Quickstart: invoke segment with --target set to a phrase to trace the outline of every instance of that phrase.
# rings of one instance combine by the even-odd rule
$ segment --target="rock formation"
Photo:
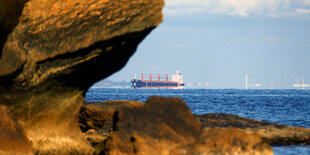
[[[271,123],[260,121],[250,119],[234,115],[226,114],[206,114],[204,115],[199,115],[195,116],[198,121],[201,124],[202,128],[223,128],[221,129],[230,128],[238,128],[248,133],[256,133],[263,138],[263,140],[270,144],[274,146],[281,145],[310,145],[310,129],[306,128],[298,127],[293,127],[277,124],[275,123]]]
[[[91,129],[94,129],[98,131],[100,130],[104,132],[110,132],[112,129],[112,124],[113,116],[116,110],[120,108],[127,107],[141,107],[145,104],[137,101],[133,101],[117,100],[115,101],[105,101],[102,103],[85,103],[82,107],[79,116],[79,121],[82,132],[85,132]]]
[[[162,21],[162,15],[161,10],[164,4],[162,0],[122,0],[118,1],[108,0],[81,0],[77,1],[67,0],[42,0],[16,1],[0,0],[0,17],[1,25],[0,33],[2,49],[0,63],[0,103],[8,106],[15,118],[20,122],[33,145],[34,152],[39,154],[52,153],[71,153],[77,152],[84,153],[89,153],[94,151],[82,135],[78,125],[78,117],[80,108],[84,101],[84,94],[91,85],[119,70],[124,66],[139,44],[148,33]]]
[[[22,127],[13,117],[6,106],[0,105],[0,154],[33,154],[32,146],[25,133],[25,132]]]
[[[0,32],[1,30],[0,37],[0,59],[1,57],[2,49],[4,44],[6,40],[8,35],[13,31],[14,27],[18,24],[19,18],[21,15],[24,5],[28,0],[0,0]]]
[[[261,137],[255,133],[251,133],[249,134],[243,131],[236,128],[224,128],[226,129],[218,128],[209,128],[205,129],[199,139],[193,144],[187,146],[183,146],[175,149],[170,154],[177,155],[185,154],[184,155],[194,154],[198,154],[219,155],[217,154],[226,155],[273,155],[273,151],[267,143],[263,141]]]
[[[98,152],[110,154],[151,154],[174,155],[207,154],[272,154],[273,152],[270,146],[258,134],[235,128],[222,128],[212,121],[209,123],[215,125],[211,128],[207,128],[203,129],[197,120],[188,107],[180,98],[150,97],[144,104],[128,101],[107,101],[104,103],[93,103],[87,104],[82,108],[80,118],[82,127],[87,126],[90,128],[85,133],[88,139],[96,148]],[[104,122],[110,122],[106,119],[112,119],[110,124],[103,124],[97,123],[103,121],[98,116],[104,114]],[[106,115],[114,110],[114,117]],[[104,130],[107,126],[110,130]]]
[[[196,121],[191,112],[184,101],[179,98],[152,97],[148,99],[143,107],[134,107],[136,108],[125,107],[115,112],[113,119],[113,130],[110,141],[108,143],[108,150],[111,155],[126,154],[153,154],[168,155],[174,148],[193,143],[198,139],[201,133],[201,127]]]
[[[164,4],[163,0],[81,0],[77,1],[69,0],[0,0],[0,104],[8,107],[0,106],[0,153],[53,154],[91,154],[95,153],[126,154],[179,154],[183,152],[198,153],[218,150],[212,147],[221,136],[228,136],[227,141],[219,141],[220,147],[228,145],[224,153],[228,151],[243,152],[265,152],[270,153],[269,147],[254,134],[252,130],[222,129],[218,133],[216,129],[207,129],[203,131],[201,126],[206,127],[204,123],[199,124],[185,103],[180,98],[171,98],[151,97],[145,104],[136,102],[121,101],[107,102],[101,105],[95,104],[86,105],[82,108],[85,93],[91,85],[121,69],[135,51],[138,45],[163,19],[161,11]],[[235,132],[237,137],[229,137],[226,132]],[[246,136],[251,139],[236,140]],[[254,138],[254,143],[246,143]],[[229,146],[237,144],[235,148]],[[92,147],[86,137],[91,141]]]
[[[184,111],[189,111],[188,107],[183,105],[183,101],[179,99],[157,97],[153,97],[148,100],[144,108],[143,103],[132,101],[106,101],[103,103],[89,103],[83,106],[80,116],[81,129],[87,126],[87,131],[84,133],[92,144],[96,147],[99,152],[103,152],[115,154],[123,153],[128,154],[139,154],[148,153],[153,149],[156,153],[165,154],[205,154],[272,154],[272,150],[269,145],[273,146],[294,145],[310,145],[310,129],[299,127],[293,127],[272,123],[254,120],[234,115],[226,114],[214,114],[194,115]],[[158,149],[161,143],[168,143],[166,137],[156,139],[151,137],[155,136],[160,137],[157,133],[168,133],[170,139],[178,139],[182,134],[174,134],[184,131],[192,131],[189,129],[183,129],[187,127],[191,128],[199,126],[203,132],[197,136],[193,136],[195,140],[188,140],[188,143],[181,141],[170,141],[169,147],[159,150]],[[183,122],[183,126],[178,128],[178,125],[172,125],[167,129],[167,124],[172,124],[179,121]],[[193,117],[198,121],[196,122],[192,120],[187,124],[185,120]],[[179,112],[183,111],[183,117],[177,117]],[[105,125],[104,122],[110,122]],[[112,113],[115,113],[113,118]]]

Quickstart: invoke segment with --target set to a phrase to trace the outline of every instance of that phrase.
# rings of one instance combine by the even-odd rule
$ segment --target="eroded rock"
[[[251,133],[249,134],[241,130],[234,128],[223,129],[217,128],[208,128],[210,129],[205,129],[202,135],[198,141],[194,146],[194,151],[198,153],[203,152],[201,153],[208,154],[231,154],[240,155],[245,154],[243,155],[251,154],[256,155],[254,154],[267,155],[272,155],[273,153],[272,149],[271,148],[267,143],[263,141],[261,137],[255,133]]]
[[[239,129],[235,128],[227,128],[223,129],[219,128],[205,128],[201,136],[198,141],[192,144],[174,149],[171,153],[171,155],[191,154],[204,155],[206,154],[211,155],[219,155],[217,154],[226,155],[273,155],[273,151],[269,145],[264,141],[262,140],[260,136],[255,133],[249,134]]]
[[[202,132],[199,124],[198,124],[184,101],[178,98],[151,97],[145,103],[144,107],[134,108],[125,107],[116,111],[113,120],[113,130],[110,141],[107,144],[108,149],[110,154],[160,154],[162,155],[169,154],[171,150],[176,147],[195,142]]]
[[[145,104],[137,101],[133,101],[117,100],[115,101],[105,101],[102,103],[85,103],[82,107],[80,112],[79,119],[80,127],[82,131],[87,139],[96,150],[97,153],[100,153],[107,152],[106,145],[107,140],[110,138],[113,128],[113,116],[115,112],[116,111],[121,108],[126,107],[141,107]]]
[[[109,134],[112,130],[112,124],[113,116],[116,110],[123,107],[141,107],[145,104],[137,101],[133,101],[117,100],[115,101],[105,101],[102,103],[85,103],[82,107],[79,116],[79,121],[82,132],[85,132],[91,129],[95,129],[97,132],[101,132],[103,134]]]
[[[115,105],[111,107],[117,107],[113,117],[112,131],[105,139],[98,143],[101,147],[101,151],[110,154],[161,154],[165,155],[198,154],[255,154],[259,155],[266,154],[274,154],[268,143],[261,138],[257,133],[251,133],[235,128],[206,128],[201,132],[202,128],[184,101],[179,98],[173,98],[157,97],[155,96],[148,99],[144,106],[121,106]],[[108,107],[114,104],[102,104],[98,103],[91,106],[106,107],[103,109],[116,109]],[[92,133],[90,137],[94,137],[93,141],[97,141],[98,135],[96,131],[91,129],[87,133]]]
[[[306,128],[298,127],[292,127],[278,124],[274,123],[271,123],[260,121],[250,119],[234,115],[226,114],[206,114],[204,115],[195,115],[196,118],[200,123],[203,128],[212,128],[216,127],[221,128],[238,128],[249,133],[256,133],[264,139],[268,143],[271,145],[310,145],[310,129]]]
[[[92,103],[90,107],[102,110],[110,114],[103,120],[115,123],[109,124],[110,132],[107,136],[99,134],[97,130],[91,131],[90,141],[99,145],[104,152],[118,154],[139,154],[148,153],[159,148],[164,148],[161,144],[169,145],[163,150],[155,153],[172,154],[208,154],[214,152],[225,154],[273,154],[269,145],[305,145],[309,144],[309,129],[298,127],[291,127],[283,125],[254,120],[234,115],[226,114],[216,114],[194,115],[197,122],[191,121],[194,125],[199,123],[204,132],[194,140],[184,145],[183,141],[178,142],[165,139],[158,135],[162,129],[168,138],[178,137],[177,130],[189,132],[185,126],[191,126],[191,123],[186,124],[183,129],[173,125],[167,127],[167,124],[173,124],[175,118],[179,121],[189,116],[177,117],[178,113],[186,113],[185,107],[179,108],[178,102],[184,103],[179,98],[174,101],[173,97],[171,103],[167,98],[156,97],[147,101],[152,103],[151,110],[147,110],[149,105],[138,102],[138,106],[125,106],[117,101],[108,101],[104,103]],[[162,102],[169,102],[172,104],[159,104]],[[116,112],[114,117],[111,116],[113,112]],[[210,147],[215,144],[218,147]],[[91,111],[96,113],[96,109]],[[95,116],[96,121],[100,121]],[[129,101],[120,101],[123,102],[131,102]],[[168,128],[171,132],[167,132]],[[110,121],[106,119],[111,119]]]
[[[4,45],[6,40],[7,40],[8,35],[12,32],[16,25],[18,24],[19,18],[21,15],[24,5],[28,0],[0,0],[0,43],[0,58],[1,58],[3,46]]]
[[[121,69],[127,62],[145,36],[163,20],[161,10],[164,4],[162,0],[122,0],[118,1],[108,0],[82,0],[78,1],[64,0],[30,0],[23,6],[13,4],[23,1],[1,1],[0,15],[1,19],[14,20],[16,24],[8,24],[9,29],[0,29],[1,38],[6,38],[0,40],[3,46],[0,62],[0,103],[8,106],[14,116],[23,126],[33,146],[35,153],[40,154],[74,153],[78,152],[86,154],[94,151],[80,131],[78,121],[79,111],[84,101],[84,94],[91,85]],[[13,10],[18,9],[22,11],[21,16],[15,15],[10,19],[8,13],[1,8],[11,5]]]
[[[0,105],[0,154],[33,154],[32,146],[27,136],[26,135],[24,130],[20,124],[13,117],[6,106]]]

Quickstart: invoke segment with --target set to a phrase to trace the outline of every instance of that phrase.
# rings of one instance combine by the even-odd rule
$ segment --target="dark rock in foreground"
[[[25,133],[25,132],[22,127],[13,117],[10,113],[8,108],[2,105],[0,105],[0,154],[33,154],[32,146]]]
[[[137,101],[133,101],[117,100],[115,101],[105,101],[102,103],[85,103],[82,107],[80,112],[79,119],[80,127],[82,131],[87,139],[96,150],[97,154],[98,153],[106,152],[106,148],[105,144],[110,137],[113,129],[113,116],[116,111],[121,108],[126,107],[141,107],[145,104]]]
[[[201,133],[201,127],[196,121],[186,103],[179,98],[150,97],[145,103],[144,107],[134,108],[125,107],[116,111],[113,118],[113,130],[108,148],[110,154],[159,154],[163,155],[168,154],[173,148],[195,142]]]
[[[104,103],[96,103],[86,104],[81,112],[80,118],[81,128],[88,126],[89,129],[85,133],[89,140],[96,148],[98,152],[110,154],[158,154],[165,155],[196,154],[272,154],[272,150],[268,144],[259,136],[255,133],[248,133],[239,129],[233,128],[222,129],[217,127],[201,130],[202,128],[195,118],[186,104],[179,98],[150,97],[145,104],[133,101],[107,101]],[[101,121],[105,122],[109,121],[113,124],[100,124]],[[107,128],[111,129],[102,133],[102,129]],[[112,118],[111,112],[115,112]]]
[[[112,131],[112,124],[113,116],[116,110],[120,108],[127,107],[141,107],[145,104],[137,101],[133,101],[117,100],[115,101],[105,101],[102,103],[85,103],[82,107],[79,116],[79,122],[82,132],[85,132],[91,129],[94,129],[108,134],[108,133]]]
[[[310,129],[306,128],[298,127],[292,127],[278,124],[274,123],[270,123],[261,121],[258,121],[242,117],[234,115],[224,114],[206,114],[204,115],[195,115],[196,119],[201,123],[202,128],[212,128],[216,127],[223,128],[238,128],[249,133],[256,133],[262,137],[265,141],[271,145],[310,145]]]

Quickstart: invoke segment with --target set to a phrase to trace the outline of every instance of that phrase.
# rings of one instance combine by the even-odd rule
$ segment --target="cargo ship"
[[[135,88],[167,88],[178,89],[182,89],[184,86],[185,85],[183,81],[181,73],[178,71],[177,70],[175,75],[174,73],[171,77],[171,81],[169,81],[167,73],[166,76],[162,77],[159,73],[157,76],[153,76],[151,73],[147,78],[142,72],[141,79],[142,80],[138,80],[135,74],[135,78],[131,80],[132,86],[130,87]]]

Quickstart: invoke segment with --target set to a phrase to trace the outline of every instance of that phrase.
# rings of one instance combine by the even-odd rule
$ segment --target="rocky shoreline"
[[[173,155],[186,154],[273,154],[270,145],[309,145],[309,129],[297,127],[290,127],[246,119],[237,116],[222,114],[208,114],[201,116],[194,116],[181,98],[173,98],[151,97],[144,103],[133,101],[107,101],[103,103],[85,103],[85,93],[96,82],[103,79],[120,70],[134,53],[142,40],[163,21],[162,9],[164,5],[164,0],[81,0],[77,1],[65,0],[0,0],[0,154],[168,154]]]
[[[299,145],[310,145],[310,129],[308,128],[287,126],[278,124],[254,120],[234,115],[224,114],[206,114],[204,115],[197,115],[195,116],[202,126],[204,128],[212,128],[216,127],[221,128],[238,128],[249,133],[255,132],[260,136],[268,143],[273,146]]]
[[[267,148],[262,149],[269,150],[267,146],[306,145],[310,145],[310,129],[307,128],[286,126],[278,124],[254,120],[234,115],[224,114],[216,114],[194,115],[189,112],[188,115],[183,117],[188,118],[195,118],[195,120],[191,120],[191,124],[197,128],[196,134],[200,135],[193,138],[195,142],[188,140],[188,144],[178,144],[180,149],[188,154],[200,152],[196,149],[201,147],[204,148],[202,152],[208,152],[213,149],[225,154],[224,149],[206,148],[207,144],[205,143],[201,146],[197,147],[199,141],[207,141],[201,137],[210,137],[217,135],[221,135],[213,140],[219,145],[227,147],[226,153],[229,152],[237,152],[240,154],[245,154],[250,152],[238,152],[238,148],[247,148],[247,151],[253,151],[253,146],[259,144],[252,144],[252,147],[249,146],[254,139],[261,139],[260,144],[261,145]],[[112,147],[107,145],[113,137],[113,133],[118,131],[117,129],[113,129],[113,127],[118,126],[119,117],[115,117],[114,114],[119,115],[119,111],[122,111],[123,108],[136,109],[142,109],[144,103],[140,103],[135,101],[106,101],[103,103],[86,103],[82,108],[80,115],[80,127],[90,126],[86,124],[91,124],[94,126],[84,133],[88,139],[95,147],[99,145],[101,149],[106,150]],[[166,112],[172,115],[165,117],[166,104],[160,104],[169,98],[154,97],[157,98],[156,104],[161,107],[160,113],[152,118],[160,119],[157,117],[163,117],[160,122],[155,122],[158,124],[169,124],[169,119],[176,119],[172,121],[177,121],[179,118],[174,117],[183,111],[177,111],[174,114],[172,109],[177,109],[181,101],[180,99],[175,99],[177,103],[171,102],[175,105],[170,109],[168,108]],[[137,119],[127,115],[121,119],[127,119],[131,118],[130,126],[140,126],[139,123],[144,124],[142,128],[147,128],[147,123],[156,123],[145,116],[140,114],[139,122],[133,120]],[[233,148],[234,147],[233,143],[236,139],[240,140],[240,145],[242,144],[245,146],[238,146],[237,148]],[[170,130],[183,130],[178,128],[177,125],[173,125]],[[100,122],[111,122],[107,124],[95,125],[95,122]],[[226,139],[228,141],[221,142],[223,135],[225,138],[225,133],[228,134]],[[154,130],[154,128],[159,131],[164,129],[153,127],[148,130]],[[178,149],[167,149],[172,152],[178,152]],[[128,133],[131,129],[126,129],[128,126],[122,126]],[[95,116],[93,117],[87,117],[87,122],[84,116]],[[255,138],[246,139],[245,137],[250,138],[248,137],[254,136]],[[149,102],[155,99],[152,98],[146,102]],[[189,110],[187,106],[181,109],[185,109]],[[148,134],[144,134],[144,137],[149,136]],[[186,123],[184,122],[182,126],[186,126]],[[127,155],[133,152],[126,152]],[[106,117],[97,117],[104,115]],[[232,148],[227,149],[229,145]],[[97,116],[93,115],[97,112]],[[141,131],[137,131],[137,133],[141,133]],[[232,139],[231,142],[227,139]],[[239,136],[237,138],[233,136]]]
[[[193,115],[185,102],[178,98],[171,98],[153,96],[144,103],[133,101],[118,100],[114,101],[106,101],[102,103],[84,103],[79,113],[79,124],[80,128],[83,133],[80,137],[84,137],[93,148],[91,152],[75,152],[74,154],[162,154],[172,155],[187,154],[273,154],[271,146],[304,145],[309,145],[310,128],[294,127],[254,120],[234,115],[224,114],[215,114]],[[0,120],[2,135],[0,138],[1,142],[7,142],[0,146],[1,153],[13,152],[19,154],[32,154],[33,150],[32,148],[33,142],[29,140],[21,125],[12,116],[9,111],[5,106],[0,106],[1,116]],[[37,154],[57,154],[58,150],[43,147],[45,153],[33,151]],[[20,140],[8,136],[17,136]],[[10,124],[15,124],[13,129]]]

